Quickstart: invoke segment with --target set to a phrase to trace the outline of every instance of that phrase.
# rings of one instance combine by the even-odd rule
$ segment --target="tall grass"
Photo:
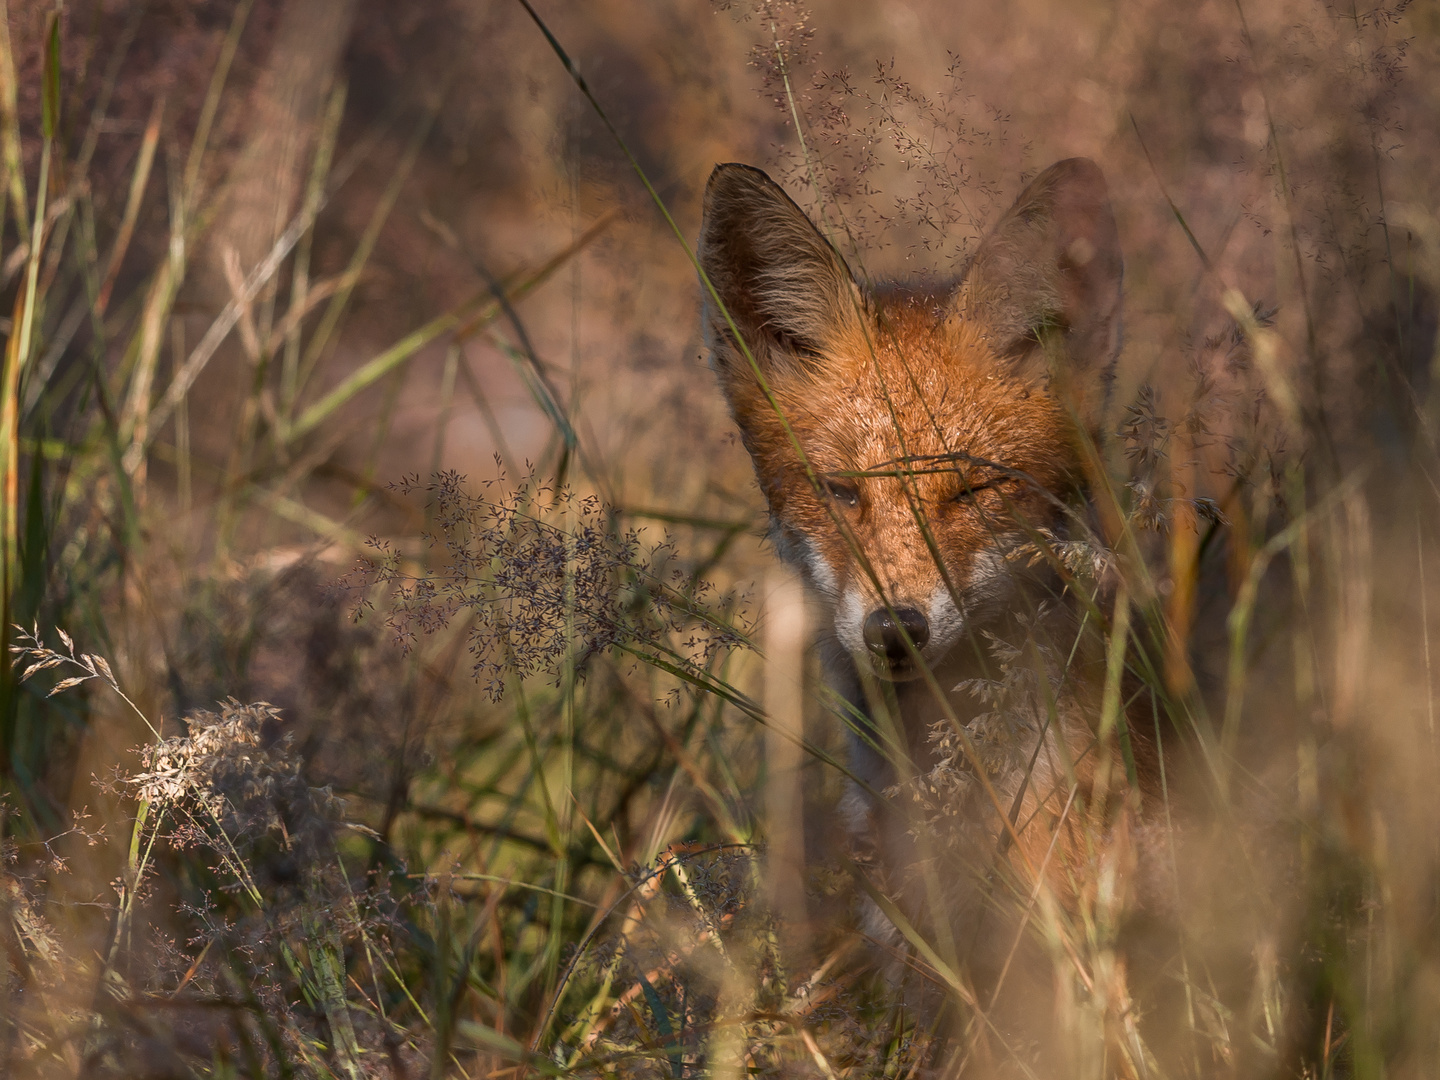
[[[569,190],[567,227],[505,262],[426,196],[468,72],[441,71],[430,98],[365,112],[338,79],[310,139],[298,198],[253,267],[217,248],[249,83],[242,67],[253,4],[226,5],[194,109],[162,96],[146,102],[121,154],[103,141],[144,14],[101,41],[59,9],[23,42],[0,17],[0,259],[9,311],[0,415],[3,492],[0,935],[6,955],[0,1014],[5,1075],[788,1076],[1426,1076],[1440,1063],[1435,716],[1430,638],[1436,496],[1435,315],[1440,224],[1423,177],[1434,135],[1413,130],[1440,36],[1424,10],[1203,7],[1177,41],[1171,14],[1141,6],[1112,17],[1132,72],[1083,84],[1116,134],[1102,146],[1075,145],[979,101],[957,56],[930,89],[893,64],[857,74],[830,64],[819,43],[838,14],[770,3],[706,14],[722,44],[746,38],[764,102],[753,128],[782,135],[772,166],[867,280],[907,265],[951,275],[1045,145],[1104,154],[1128,250],[1130,333],[1112,403],[1089,459],[1091,536],[1065,547],[1038,535],[1029,556],[1062,576],[1099,662],[1096,739],[1121,749],[1132,725],[1149,723],[1161,748],[1161,791],[1135,794],[1132,774],[1052,802],[1093,853],[1064,883],[988,834],[979,859],[954,811],[984,772],[986,725],[1042,711],[1070,665],[1041,642],[996,654],[978,719],[938,731],[940,765],[893,792],[945,874],[977,880],[1012,936],[1002,978],[1043,988],[1028,1024],[998,1010],[947,921],[948,877],[916,905],[835,824],[855,719],[825,688],[801,644],[814,615],[756,545],[764,524],[737,455],[692,461],[674,449],[714,401],[702,380],[651,448],[599,428],[583,362],[557,363],[536,300],[582,324],[598,245],[646,240],[639,256],[684,272],[669,288],[689,312],[692,216],[653,151],[545,9],[511,12],[552,74],[558,126],[586,135],[589,109],[628,171],[604,175],[654,227]],[[408,273],[402,229],[464,282],[415,317],[370,318],[367,282]],[[433,378],[435,421],[388,477],[405,393]],[[1107,834],[1107,806],[1148,799],[1137,861]],[[1185,95],[1230,84],[1209,63],[1239,69],[1232,133]],[[604,322],[640,357],[664,299]],[[501,367],[529,404],[522,423],[496,390]],[[743,49],[696,50],[690,61],[743,68]],[[455,448],[476,433],[504,459],[494,467]],[[633,458],[643,451],[667,480],[648,489]],[[1037,1026],[1061,1049],[1060,1066],[1036,1050]],[[1213,141],[1244,156],[1220,175]]]

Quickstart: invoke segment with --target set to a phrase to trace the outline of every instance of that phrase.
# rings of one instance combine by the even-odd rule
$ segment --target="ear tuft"
[[[1068,363],[1079,371],[1104,373],[1111,367],[1119,349],[1123,263],[1117,230],[1103,173],[1092,160],[1073,157],[1050,166],[1027,186],[1012,207],[982,243],[955,297],[954,317],[981,322],[1002,356],[1021,358],[1040,342],[1040,335],[1048,330],[1060,330]]]
[[[760,169],[733,163],[716,166],[707,185],[698,255],[701,266],[724,307],[722,312],[702,282],[707,337],[733,400],[732,378],[754,379],[734,339],[731,320],[767,376],[801,372],[856,333],[861,295],[844,260],[785,192]]]

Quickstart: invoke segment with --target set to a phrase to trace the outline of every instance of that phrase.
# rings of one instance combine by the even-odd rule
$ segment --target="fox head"
[[[763,171],[739,164],[718,165],[708,182],[698,257],[705,276],[705,327],[713,361],[770,508],[773,540],[782,559],[796,565],[833,614],[833,635],[857,662],[882,677],[901,680],[917,676],[916,659],[936,666],[966,637],[994,622],[1016,602],[1016,580],[1006,555],[1044,529],[1056,528],[1079,475],[1076,421],[1114,363],[1119,337],[1122,259],[1103,175],[1089,159],[1068,159],[1050,167],[1030,183],[980,246],[958,285],[938,291],[866,290],[801,209]]]

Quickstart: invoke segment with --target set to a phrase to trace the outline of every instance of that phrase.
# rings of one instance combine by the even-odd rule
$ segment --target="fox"
[[[787,193],[762,170],[737,162],[716,166],[706,186],[697,258],[702,274],[704,332],[712,364],[769,509],[769,540],[779,558],[796,569],[820,613],[816,643],[826,684],[852,719],[851,780],[843,811],[856,846],[893,885],[907,865],[937,866],[917,837],[915,804],[960,824],[976,864],[1008,852],[1049,877],[1063,903],[1075,903],[1076,862],[1091,857],[1066,798],[1153,781],[1153,750],[1131,724],[1123,748],[1097,730],[1105,663],[1095,646],[1074,647],[1083,615],[1065,588],[1064,554],[1078,551],[1076,537],[1098,531],[1087,495],[1085,440],[1104,407],[1121,343],[1123,257],[1104,174],[1091,159],[1069,158],[1039,172],[986,235],[954,282],[862,284],[842,255]],[[941,881],[944,907],[971,913],[944,928],[973,971],[1001,968],[1010,937],[984,929],[986,903],[973,883]],[[1107,858],[1129,859],[1128,802],[1120,798],[1121,812],[1103,822]],[[998,703],[1008,670],[1011,684],[1028,664],[1029,703]]]

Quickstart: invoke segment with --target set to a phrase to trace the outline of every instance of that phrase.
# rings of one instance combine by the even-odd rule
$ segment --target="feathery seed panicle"
[[[371,538],[376,557],[364,559],[342,584],[355,598],[356,618],[373,606],[372,591],[379,585],[391,589],[385,621],[405,651],[464,616],[473,675],[494,702],[502,698],[508,680],[543,675],[557,681],[569,661],[581,675],[592,658],[620,651],[643,657],[663,656],[690,671],[706,671],[724,651],[747,645],[746,626],[736,597],[716,596],[712,584],[687,572],[670,538],[647,544],[639,530],[619,527],[615,511],[595,496],[537,480],[533,473],[512,488],[503,475],[484,482],[481,494],[472,494],[460,473],[447,470],[425,484],[413,476],[395,487],[400,494],[426,493],[435,526],[425,541],[443,556],[438,569],[413,572],[388,540]]]
[[[300,759],[293,753],[290,734],[281,730],[280,711],[266,702],[243,704],[233,699],[222,704],[220,712],[197,711],[184,718],[189,733],[146,745],[141,751],[142,770],[123,780],[136,798],[158,809],[187,807],[205,812],[233,839],[284,829],[290,842],[317,848],[343,804],[326,789],[311,788],[303,778]]]

